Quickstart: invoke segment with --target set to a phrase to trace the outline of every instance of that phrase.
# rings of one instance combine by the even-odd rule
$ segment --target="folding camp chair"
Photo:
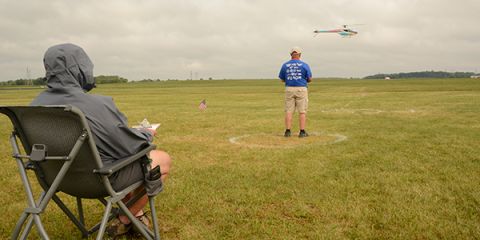
[[[153,196],[149,195],[149,200],[154,233],[147,228],[128,211],[128,207],[146,193],[145,190],[125,204],[121,201],[126,195],[146,182],[156,182],[161,184],[159,174],[150,169],[151,160],[148,153],[157,147],[149,144],[136,154],[104,166],[101,160],[85,117],[79,109],[71,105],[64,106],[0,106],[0,112],[8,116],[13,124],[14,129],[10,136],[13,152],[13,156],[16,160],[27,197],[28,203],[15,228],[11,239],[17,239],[22,231],[22,227],[25,225],[21,239],[26,239],[34,223],[42,239],[49,239],[42,223],[41,216],[51,198],[58,205],[80,230],[84,239],[98,230],[97,239],[102,239],[108,222],[121,214],[126,215],[146,239],[160,239],[158,225]],[[110,174],[137,160],[141,162],[146,180],[137,182],[119,192],[114,191],[108,179]],[[92,199],[99,199],[105,206],[102,221],[87,231],[85,225],[81,198]],[[77,198],[78,218],[71,212],[57,195],[60,191]],[[26,170],[33,170],[40,185],[44,190],[36,201],[27,175]],[[19,137],[26,154],[22,156],[17,141]],[[156,174],[154,180],[150,177]]]

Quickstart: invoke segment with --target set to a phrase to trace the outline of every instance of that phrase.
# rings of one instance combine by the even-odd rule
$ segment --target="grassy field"
[[[162,239],[480,239],[480,79],[345,80],[315,79],[309,86],[309,107],[306,130],[312,136],[298,139],[298,114],[293,115],[292,138],[284,138],[284,88],[280,80],[178,81],[101,85],[91,93],[112,96],[118,107],[128,118],[132,125],[146,118],[152,123],[162,123],[158,130],[157,149],[167,151],[173,159],[171,172],[163,192],[156,199]],[[0,239],[9,238],[20,215],[27,203],[12,153],[8,135],[12,128],[6,116],[0,117],[0,147],[1,211]],[[80,233],[53,202],[43,215],[43,222],[52,239],[80,239]],[[0,90],[0,105],[26,105],[42,90]],[[92,214],[85,220],[92,225],[102,218],[97,201],[87,201],[85,209]],[[197,107],[204,98],[207,103],[207,110],[201,112]],[[61,194],[71,206],[75,206],[75,199]],[[32,240],[38,237],[35,227],[32,231]],[[37,197],[40,191],[38,184],[34,184]]]

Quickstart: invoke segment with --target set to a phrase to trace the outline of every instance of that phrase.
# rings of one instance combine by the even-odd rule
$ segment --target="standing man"
[[[301,50],[298,46],[291,49],[291,60],[283,64],[280,71],[279,76],[282,82],[285,82],[285,109],[286,113],[285,120],[286,128],[285,137],[290,137],[291,135],[290,129],[291,127],[293,115],[295,112],[295,107],[299,113],[300,133],[299,138],[310,136],[305,132],[306,116],[306,111],[308,107],[308,88],[307,83],[312,82],[312,74],[310,68],[307,63],[300,61],[301,54]]]

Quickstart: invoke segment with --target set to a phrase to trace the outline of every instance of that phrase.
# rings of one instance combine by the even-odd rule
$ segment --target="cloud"
[[[447,0],[369,0],[363,1],[343,0],[333,1],[235,0],[176,1],[148,0],[67,1],[0,0],[0,81],[25,78],[27,66],[31,70],[33,78],[40,77],[44,74],[42,61],[44,52],[52,45],[68,42],[76,44],[84,48],[95,64],[95,75],[118,75],[130,80],[153,79],[190,79],[191,72],[198,73],[198,78],[230,79],[253,78],[276,78],[281,64],[289,59],[289,49],[296,45],[303,49],[302,59],[311,65],[314,77],[361,77],[379,72],[388,73],[415,71],[455,69],[459,71],[474,71],[478,68],[480,52],[480,29],[478,29],[480,0],[465,0],[460,3]],[[337,34],[320,34],[313,38],[313,30],[341,28],[343,24],[350,24],[359,31],[358,35],[350,39],[343,39]]]

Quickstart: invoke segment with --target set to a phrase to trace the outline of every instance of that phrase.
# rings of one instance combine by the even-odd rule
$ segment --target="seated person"
[[[45,82],[49,88],[40,93],[29,105],[33,106],[46,105],[65,105],[70,104],[80,109],[86,117],[103,163],[108,164],[118,159],[135,154],[139,149],[153,141],[156,131],[151,129],[137,129],[128,127],[125,115],[118,110],[111,97],[86,93],[96,87],[93,77],[93,64],[83,49],[73,44],[60,44],[49,48],[44,56],[44,64],[46,72]],[[137,161],[114,173],[109,178],[115,191],[119,191],[131,184],[144,178],[140,162]],[[153,150],[149,153],[152,160],[152,168],[160,166],[162,176],[161,179],[163,183],[168,175],[171,163],[170,157],[165,151]],[[131,222],[125,215],[121,215],[107,227],[106,232],[113,238],[126,233],[132,228]],[[142,209],[148,202],[148,196],[145,195],[129,207],[130,212],[148,227],[149,221]],[[126,202],[134,195],[143,190],[145,186],[142,186],[126,196],[122,201]]]

